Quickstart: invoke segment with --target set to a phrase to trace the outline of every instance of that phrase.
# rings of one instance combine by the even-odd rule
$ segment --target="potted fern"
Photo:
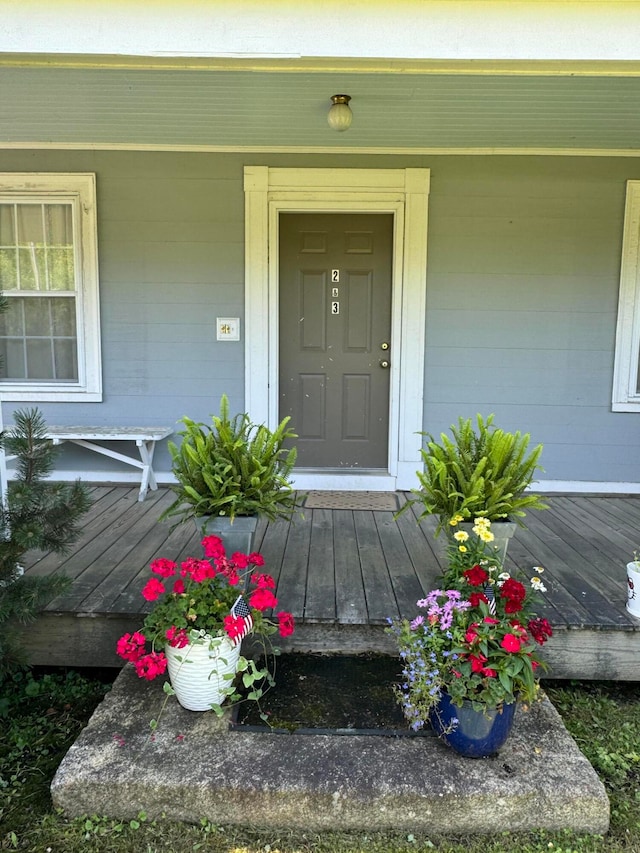
[[[442,432],[439,443],[432,434],[425,434],[426,441],[421,453],[425,470],[416,472],[421,488],[412,490],[416,497],[408,502],[408,506],[418,503],[424,507],[420,519],[432,514],[438,516],[437,536],[444,527],[448,530],[471,523],[475,517],[483,517],[492,522],[496,545],[503,560],[506,552],[506,544],[527,510],[547,508],[539,496],[527,491],[539,466],[542,444],[529,450],[530,434],[512,433],[493,427],[494,415],[490,415],[485,419],[478,413],[476,420],[459,418],[458,424],[450,427],[453,438]]]
[[[284,444],[297,436],[288,428],[289,418],[285,418],[273,432],[264,425],[253,424],[248,414],[243,413],[230,417],[228,397],[222,395],[219,416],[212,416],[212,425],[196,422],[187,417],[180,419],[185,428],[177,434],[182,437],[181,443],[169,442],[168,446],[172,457],[172,470],[178,484],[172,487],[177,497],[160,518],[177,518],[179,523],[192,518],[203,534],[214,534],[223,538],[228,554],[237,551],[250,554],[252,537],[260,516],[270,519],[290,518],[296,506],[296,495],[289,479],[296,457],[296,448],[287,449]]]

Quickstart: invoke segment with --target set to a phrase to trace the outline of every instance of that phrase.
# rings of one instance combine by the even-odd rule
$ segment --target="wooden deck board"
[[[278,609],[291,610],[299,625],[290,647],[313,651],[393,651],[392,641],[383,633],[387,618],[415,615],[415,602],[434,586],[446,559],[446,536],[434,537],[436,518],[419,519],[418,505],[399,516],[383,511],[307,509],[290,522],[259,523],[254,546],[265,557],[265,570],[277,579]],[[518,530],[510,545],[506,568],[531,572],[533,565],[545,568],[541,611],[555,626],[554,636],[547,647],[553,675],[559,677],[640,680],[640,622],[626,612],[626,564],[640,545],[640,497],[572,496],[549,496],[550,510],[527,515],[527,528]],[[76,666],[120,664],[114,653],[115,641],[122,632],[139,628],[142,613],[150,606],[139,593],[149,576],[149,563],[160,556],[178,561],[201,554],[200,537],[190,524],[174,527],[157,519],[173,497],[166,487],[151,493],[143,504],[137,500],[137,488],[97,485],[91,491],[94,503],[84,519],[82,535],[65,556],[32,552],[24,557],[27,574],[39,575],[60,571],[74,579],[69,593],[50,603],[41,618],[24,632],[33,663]],[[400,506],[407,496],[399,494]]]
[[[337,510],[333,512],[334,530],[334,552],[336,595],[336,615],[339,622],[346,624],[367,624],[368,616],[360,556],[357,546],[353,512],[346,510]]]
[[[386,624],[387,618],[397,619],[400,614],[388,569],[381,546],[378,532],[372,511],[354,512],[356,539],[361,561],[369,624]]]

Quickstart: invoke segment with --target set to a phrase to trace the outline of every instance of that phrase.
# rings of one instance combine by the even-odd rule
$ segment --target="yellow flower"
[[[474,519],[475,525],[482,528],[488,528],[491,526],[491,522],[485,517],[478,517]]]
[[[454,534],[454,539],[462,543],[467,541],[469,537],[468,533],[464,531],[459,531]]]
[[[464,545],[460,545],[458,548],[459,552],[464,553],[468,552],[467,551],[467,547]]]
[[[461,515],[457,514],[456,513],[449,521],[449,525],[453,527],[453,526],[457,526],[459,522],[463,521],[463,517]]]
[[[495,538],[494,534],[490,531],[485,529],[479,529],[481,530],[475,531],[481,540],[486,543],[492,542]]]

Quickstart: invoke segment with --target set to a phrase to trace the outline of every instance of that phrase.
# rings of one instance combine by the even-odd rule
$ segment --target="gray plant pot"
[[[220,537],[223,541],[227,555],[231,556],[235,551],[247,554],[252,553],[254,536],[259,516],[236,516],[233,521],[223,516],[202,516],[194,518],[195,525],[202,535],[214,535]]]
[[[513,522],[492,522],[490,528],[493,533],[495,538],[491,544],[487,546],[487,552],[489,552],[492,545],[501,564],[504,565],[506,557],[509,540],[514,536],[518,525]],[[473,522],[462,522],[454,530],[463,530],[472,535]]]

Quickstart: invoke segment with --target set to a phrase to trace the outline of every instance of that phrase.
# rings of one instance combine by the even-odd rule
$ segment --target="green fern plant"
[[[160,518],[179,517],[179,521],[205,516],[225,516],[232,519],[236,516],[260,515],[269,519],[290,518],[296,506],[296,495],[289,480],[296,458],[296,448],[286,449],[285,443],[297,437],[288,427],[289,418],[285,418],[273,432],[264,425],[254,425],[246,412],[230,418],[228,397],[222,395],[219,416],[213,416],[211,425],[196,422],[187,417],[180,419],[186,428],[178,433],[183,438],[179,445],[173,442],[168,444],[172,459],[172,469],[179,485],[171,487],[178,497]]]
[[[511,433],[493,427],[494,414],[485,419],[478,413],[475,425],[471,419],[459,418],[457,426],[451,425],[452,439],[442,432],[439,443],[432,434],[425,434],[426,440],[421,452],[425,470],[417,472],[420,488],[411,491],[417,496],[408,502],[408,506],[420,503],[424,508],[420,518],[433,514],[439,517],[437,533],[455,517],[461,520],[470,520],[481,515],[492,521],[513,521],[521,524],[526,510],[547,508],[538,495],[526,491],[533,480],[543,447],[539,444],[529,452],[530,435],[519,432]]]

